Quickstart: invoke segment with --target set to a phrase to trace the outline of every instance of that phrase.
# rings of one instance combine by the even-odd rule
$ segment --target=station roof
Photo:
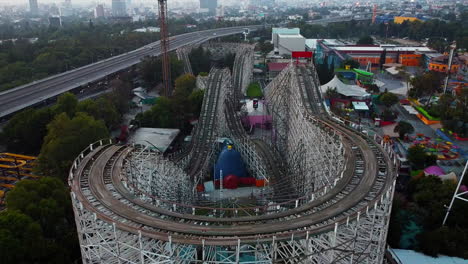
[[[400,262],[398,263],[405,264],[423,263],[426,264],[467,264],[468,260],[464,260],[460,258],[455,257],[441,256],[434,258],[412,250],[393,249],[389,252],[391,252],[392,256],[397,258]]]
[[[161,151],[161,152],[165,152],[180,132],[180,129],[156,128],[147,128],[143,127],[137,129],[131,137],[129,142],[146,145],[150,147],[155,147]]]
[[[286,68],[289,63],[287,62],[272,62],[268,63],[268,70],[270,71],[279,72]]]

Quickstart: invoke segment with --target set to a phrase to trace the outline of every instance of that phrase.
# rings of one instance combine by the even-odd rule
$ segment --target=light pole
[[[446,92],[450,76],[453,60],[454,52],[456,48],[456,42],[454,41],[450,46],[450,52],[449,56],[448,67],[446,72],[446,76],[444,84],[444,95]]]
[[[468,166],[468,160],[467,160],[463,171],[459,178],[458,183],[451,201],[449,207],[447,208],[447,212],[445,216],[443,221],[442,226],[444,226],[447,220],[447,219],[452,207],[455,200],[455,199],[459,199],[463,201],[468,202],[468,199],[461,196],[463,196],[468,194],[468,191],[465,191],[458,193],[465,174],[467,170]]]

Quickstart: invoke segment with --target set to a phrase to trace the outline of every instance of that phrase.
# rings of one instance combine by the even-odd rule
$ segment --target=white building
[[[104,16],[104,6],[102,4],[98,4],[95,9],[94,12],[95,19],[96,18],[103,18]]]
[[[127,15],[126,6],[126,2],[123,0],[112,0],[112,12],[113,16],[125,16]]]
[[[274,48],[275,54],[284,55],[290,55],[292,51],[305,51],[305,39],[302,35],[301,37],[299,28],[272,28],[272,41]]]
[[[301,35],[300,34],[294,35],[284,35],[280,34],[277,36],[278,42],[277,41],[277,46],[275,49],[275,54],[284,55],[290,55],[294,51],[305,51],[305,38]]]

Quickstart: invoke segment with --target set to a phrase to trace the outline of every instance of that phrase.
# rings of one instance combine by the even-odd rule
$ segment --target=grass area
[[[420,174],[423,170],[411,170],[411,177],[415,177]]]
[[[263,96],[263,94],[259,83],[257,82],[253,83],[251,83],[248,87],[247,92],[247,96],[251,98],[259,98]]]

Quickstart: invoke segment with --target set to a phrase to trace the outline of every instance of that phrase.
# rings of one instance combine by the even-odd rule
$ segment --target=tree
[[[354,68],[359,69],[360,65],[359,62],[356,61],[352,59],[347,59],[343,61],[341,67],[344,68],[345,68],[346,65],[349,65],[351,68],[352,69]]]
[[[405,121],[401,121],[395,126],[394,131],[395,132],[399,133],[399,138],[402,139],[404,138],[406,134],[413,133],[414,131],[414,127],[409,123]]]
[[[14,210],[5,210],[0,213],[0,256],[2,256],[2,263],[10,264],[19,263],[23,264],[32,263],[36,263],[44,256],[46,247],[44,238],[43,238],[40,225],[36,223],[28,216]]]
[[[372,37],[368,35],[361,37],[357,42],[356,44],[359,45],[373,45],[374,43],[374,41]]]
[[[175,81],[175,96],[184,97],[188,97],[196,87],[196,78],[194,75],[190,74],[186,74],[179,76]]]
[[[58,97],[57,103],[54,108],[54,111],[58,114],[65,112],[69,117],[73,117],[76,111],[77,105],[78,105],[78,101],[75,95],[71,93],[67,92]]]
[[[441,254],[451,256],[456,256],[464,259],[468,259],[468,250],[466,249],[466,245],[468,242],[468,230],[460,228],[451,228],[444,226],[431,231],[427,231],[422,233],[418,236],[418,240],[419,244],[418,250],[429,256],[436,257]]]
[[[234,63],[236,55],[235,53],[228,52],[223,58],[222,62],[220,66],[224,68],[229,68],[231,71],[232,73],[233,69]]]
[[[195,90],[190,94],[189,99],[188,97],[190,103],[192,115],[195,116],[199,116],[201,110],[204,94],[204,90]]]
[[[2,133],[1,138],[7,149],[11,151],[33,155],[37,155],[39,152],[44,138],[47,133],[46,125],[52,120],[54,115],[50,108],[43,108],[41,109],[27,109],[13,116],[5,126]]]
[[[416,145],[411,147],[408,149],[408,160],[413,164],[414,168],[419,169],[425,168],[424,167],[426,157],[426,153],[424,147],[418,146],[420,145]]]
[[[441,76],[437,73],[432,71],[419,76],[415,77],[410,80],[410,83],[412,87],[409,91],[409,96],[415,98],[420,97],[428,94],[431,98],[434,93],[435,93],[441,90]],[[431,103],[429,99],[427,104]]]
[[[266,41],[266,40],[259,44],[259,48],[263,58],[264,58],[264,65],[266,62],[266,56],[267,56],[269,52],[273,50],[273,45],[270,41]]]
[[[433,165],[434,161],[438,158],[434,155],[427,155],[427,154],[424,147],[419,145],[413,145],[415,146],[411,146],[408,150],[408,160],[412,163],[412,167],[415,169],[422,169],[428,166]]]
[[[117,109],[109,97],[101,97],[96,100],[89,99],[79,102],[77,107],[77,111],[86,113],[91,116],[97,120],[103,120],[105,123],[107,128],[110,130],[117,127],[120,120],[120,116]]]
[[[381,103],[382,102],[387,108],[389,108],[395,104],[398,103],[399,99],[397,95],[393,93],[389,92],[382,93],[379,99]]]
[[[100,139],[107,138],[109,134],[103,121],[98,121],[87,114],[83,113],[77,113],[73,119],[70,119],[66,113],[61,113],[47,126],[48,133],[44,140],[38,160],[38,170],[47,175],[55,175],[64,180],[68,177],[68,172],[73,161],[80,152],[90,144]]]
[[[209,72],[211,68],[211,52],[208,50],[204,51],[203,47],[199,46],[198,48],[192,49],[190,53],[189,52],[189,57],[192,68],[194,74],[197,75],[201,72]]]
[[[110,82],[110,86],[112,87],[112,93],[108,94],[107,96],[109,101],[112,102],[120,116],[124,115],[128,110],[129,108],[129,100],[132,96],[132,86],[128,81],[124,81],[119,79],[115,79]]]
[[[177,122],[174,117],[173,110],[173,105],[170,99],[166,97],[159,97],[156,104],[151,109],[147,111],[142,114],[138,114],[135,118],[137,122],[141,123],[141,126],[152,127],[167,128],[171,128],[175,127],[175,123]]]

